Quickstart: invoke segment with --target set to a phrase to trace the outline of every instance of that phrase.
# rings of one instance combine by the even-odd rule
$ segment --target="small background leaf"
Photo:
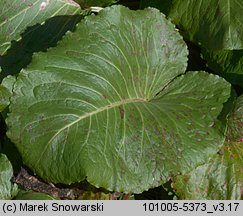
[[[203,58],[207,61],[208,67],[232,83],[240,86],[243,87],[243,50],[229,50],[213,51],[209,51],[205,49],[203,49]]]
[[[142,7],[147,6],[153,6],[158,8],[168,16],[179,28],[184,36],[189,40],[200,44],[204,47],[210,50],[229,49],[229,50],[238,49],[243,49],[243,28],[239,27],[243,25],[243,17],[242,15],[243,1],[235,0],[221,0],[223,1],[215,0],[200,0],[202,1],[194,0],[152,0],[150,1],[142,0],[141,5]]]
[[[17,194],[18,190],[18,189],[17,185],[12,183],[11,180],[13,176],[13,173],[12,166],[8,159],[5,155],[0,153],[0,199],[10,199]]]
[[[0,73],[0,81],[5,77],[9,75],[13,75],[19,73],[21,69],[26,67],[32,60],[32,56],[34,52],[38,52],[42,51],[45,52],[50,47],[56,46],[58,41],[62,39],[63,35],[68,31],[74,31],[76,25],[83,17],[83,15],[77,15],[69,16],[56,16],[49,19],[42,25],[38,24],[27,28],[21,35],[22,37],[20,41],[12,43],[11,48],[7,51],[5,55],[0,56],[0,65],[2,68],[2,73]]]
[[[28,191],[20,190],[16,196],[15,195],[14,200],[56,200],[56,199],[47,194],[43,193],[40,193],[32,191]]]
[[[16,78],[12,76],[9,76],[5,78],[2,82],[0,86],[0,112],[1,112],[9,105],[10,101],[10,97],[12,96],[13,84],[15,83],[16,79]]]
[[[74,1],[64,0],[24,0],[26,1],[15,0],[11,1],[7,0],[1,0],[0,3],[0,55],[4,54],[10,46],[12,40],[18,41],[20,38],[20,34],[29,26],[35,25],[35,24],[44,22],[46,20],[51,17],[61,15],[72,15],[80,13],[80,7]]]

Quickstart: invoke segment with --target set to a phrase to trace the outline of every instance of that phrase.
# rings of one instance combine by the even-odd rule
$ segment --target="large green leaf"
[[[175,177],[174,187],[181,199],[232,199],[234,200],[239,199],[243,199],[243,128],[243,94],[237,101],[235,107],[230,116],[228,122],[225,144],[219,152],[219,153],[210,159],[209,162],[204,165],[200,166],[189,174],[187,175]]]
[[[243,1],[235,0],[172,0],[169,9],[168,16],[172,19],[175,24],[177,24],[187,38],[195,42],[201,43],[204,47],[209,48],[214,50],[223,49],[243,49],[243,18],[242,14],[243,6]],[[161,7],[164,12],[164,3],[161,3]]]
[[[10,46],[12,40],[19,40],[21,36],[19,35],[25,30],[27,26],[31,26],[43,22],[49,18],[54,16],[63,15],[72,15],[76,14],[80,12],[80,8],[76,2],[69,0],[23,0],[25,1],[15,0],[11,1],[7,0],[1,0],[0,3],[0,55],[4,54]]]
[[[11,180],[13,176],[13,171],[12,166],[8,159],[4,154],[0,154],[0,199],[10,199],[17,194],[18,190],[18,189],[17,185],[12,183]]]
[[[53,182],[71,183],[83,180],[87,176],[88,181],[93,185],[111,190],[138,193],[167,181],[170,176],[180,172],[185,173],[205,161],[208,156],[216,152],[221,144],[221,138],[213,128],[214,122],[222,108],[222,103],[226,101],[230,93],[230,85],[220,77],[202,72],[190,72],[185,75],[180,75],[185,72],[188,52],[185,44],[175,27],[158,10],[149,8],[143,11],[132,11],[120,5],[102,10],[97,16],[89,16],[77,26],[76,32],[67,34],[57,48],[52,48],[45,54],[37,54],[28,69],[21,72],[16,82],[10,108],[10,114],[7,120],[9,130],[8,135],[17,146],[23,157],[24,162],[43,178]]]
[[[213,51],[209,51],[205,49],[203,49],[203,56],[205,60],[206,60],[209,67],[217,73],[224,77],[229,81],[233,83],[243,87],[243,50],[227,50]]]

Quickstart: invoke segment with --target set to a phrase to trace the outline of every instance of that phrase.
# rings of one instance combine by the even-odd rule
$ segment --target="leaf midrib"
[[[45,147],[42,153],[42,154],[37,161],[38,164],[40,160],[46,151],[48,146],[50,145],[57,135],[61,133],[64,130],[72,126],[82,120],[104,111],[107,110],[127,104],[132,103],[141,103],[148,102],[148,100],[143,98],[128,98],[130,99],[126,99],[114,102],[115,103],[111,103],[96,110],[91,112],[89,112],[81,116],[76,120],[72,122],[67,125],[66,125],[57,131],[48,142]]]
[[[130,99],[126,99],[109,104],[105,106],[99,108],[94,111],[90,112],[87,113],[81,116],[76,120],[72,122],[67,125],[66,125],[57,131],[53,137],[52,137],[48,143],[48,144],[51,143],[54,138],[60,133],[67,128],[68,128],[82,120],[86,118],[90,117],[94,115],[102,112],[106,110],[113,109],[111,108],[119,107],[119,106],[131,103],[137,103],[148,102],[148,100],[143,98],[128,98]]]

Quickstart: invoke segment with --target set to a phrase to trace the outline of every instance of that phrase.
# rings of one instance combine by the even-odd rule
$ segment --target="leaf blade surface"
[[[15,96],[11,100],[10,113],[7,123],[9,128],[8,135],[17,145],[23,157],[25,163],[41,176],[49,181],[67,183],[82,181],[87,175],[87,180],[95,186],[117,191],[132,192],[138,193],[148,188],[157,186],[166,181],[170,176],[180,172],[186,172],[205,159],[219,148],[221,138],[212,127],[217,116],[222,108],[222,103],[229,97],[230,85],[221,78],[202,72],[190,72],[185,75],[187,56],[187,48],[181,37],[170,22],[156,9],[147,9],[143,11],[131,11],[124,7],[116,6],[102,10],[98,16],[90,16],[80,23],[75,33],[68,34],[57,48],[50,49],[47,54],[38,54],[27,70],[20,73],[14,89]],[[175,157],[179,160],[179,165],[174,161]],[[197,158],[197,152],[201,152],[201,156]],[[207,133],[209,138],[204,138]],[[215,97],[219,98],[216,103]]]

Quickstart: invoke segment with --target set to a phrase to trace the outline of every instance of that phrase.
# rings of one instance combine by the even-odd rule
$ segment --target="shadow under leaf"
[[[9,75],[14,75],[20,72],[21,69],[24,68],[31,62],[33,53],[42,51],[43,52],[47,51],[48,47],[55,47],[60,39],[61,40],[67,31],[74,31],[77,23],[85,16],[79,15],[75,15],[73,16],[57,16],[49,19],[42,25],[38,24],[27,28],[25,32],[21,35],[22,39],[19,41],[13,41],[11,47],[4,56],[0,56],[0,64],[2,71],[0,74],[0,80],[1,82],[5,76]]]

